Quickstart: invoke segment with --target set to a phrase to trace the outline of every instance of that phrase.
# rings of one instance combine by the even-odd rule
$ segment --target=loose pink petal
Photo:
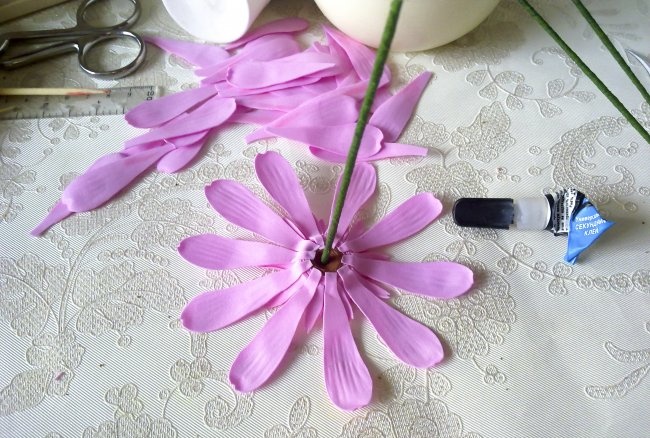
[[[337,242],[346,232],[357,212],[374,193],[376,185],[376,173],[373,166],[365,163],[357,163],[352,174],[350,183],[340,218],[336,236]],[[341,180],[339,179],[334,193],[339,193]],[[331,212],[333,212],[335,207],[336,199],[334,199]]]
[[[244,186],[234,181],[226,180],[217,180],[205,188],[206,197],[215,210],[232,223],[249,230],[287,248],[296,249],[303,246],[303,238],[279,216]]]
[[[212,86],[206,86],[172,94],[152,101],[146,101],[127,112],[124,119],[132,126],[143,128],[149,128],[158,126],[173,119],[217,94],[217,89]]]
[[[317,287],[314,295],[311,301],[307,307],[304,313],[304,325],[306,333],[310,333],[313,329],[322,313],[324,305],[324,282],[320,281]]]
[[[309,27],[309,21],[299,18],[284,18],[269,22],[254,29],[239,39],[223,46],[227,50],[235,49],[249,42],[266,35],[277,33],[293,33],[303,31]]]
[[[66,205],[59,201],[54,206],[50,211],[46,217],[32,230],[30,234],[34,236],[40,236],[51,227],[56,224],[73,214],[67,207]]]
[[[266,131],[274,135],[315,146],[333,153],[345,155],[349,150],[356,126],[353,122],[348,124],[335,126],[280,126],[266,126]],[[380,151],[383,135],[380,130],[367,124],[359,149],[358,156],[362,158],[370,157]]]
[[[150,167],[165,154],[174,149],[172,145],[153,148],[133,155],[127,155],[123,153],[120,159],[112,160],[106,164],[91,169],[74,180],[67,186],[62,195],[61,200],[71,212],[79,212],[88,211],[104,204],[129,184],[138,176]]]
[[[226,79],[226,74],[229,67],[235,64],[252,61],[265,61],[283,57],[300,52],[301,50],[300,46],[296,40],[288,35],[268,35],[250,42],[237,54],[217,64],[196,70],[195,73],[200,76],[205,77],[204,81],[214,83],[222,81]]]
[[[444,356],[443,347],[435,334],[427,327],[407,317],[378,298],[361,283],[358,275],[348,268],[344,268],[339,271],[348,294],[371,323],[381,338],[388,347],[400,360],[409,365],[420,368],[427,368],[440,362]]]
[[[360,252],[394,243],[409,237],[418,232],[431,223],[442,212],[442,205],[439,200],[429,193],[421,193],[407,200],[358,238],[341,244],[339,248],[344,252]]]
[[[272,122],[285,113],[280,111],[256,109],[258,110],[248,110],[247,109],[239,107],[228,120],[231,123],[253,124],[264,125]]]
[[[238,105],[254,109],[276,110],[286,112],[292,110],[306,101],[314,97],[314,94],[310,91],[301,87],[286,89],[257,94],[242,96],[236,98]]]
[[[328,394],[335,405],[344,410],[353,410],[365,406],[370,402],[372,394],[372,379],[359,353],[350,329],[345,311],[337,290],[337,274],[327,272],[325,276],[325,289],[323,319],[324,347],[324,366],[325,382]]]
[[[319,81],[320,77],[313,75],[315,76],[306,76],[280,83],[266,86],[259,88],[255,88],[247,89],[238,87],[226,82],[222,82],[216,85],[219,90],[219,95],[222,97],[239,97],[260,94],[305,86]]]
[[[230,57],[230,54],[220,46],[203,44],[186,41],[182,41],[157,37],[145,37],[145,41],[155,45],[168,52],[181,57],[193,64],[200,67],[206,67],[224,60]]]
[[[200,153],[205,142],[201,140],[190,146],[181,147],[171,151],[165,155],[157,162],[156,167],[157,170],[164,173],[174,173],[179,171],[188,166],[193,159]]]
[[[231,85],[242,88],[249,89],[257,89],[278,84],[283,83],[320,72],[336,65],[336,60],[328,54],[313,52],[302,52],[291,56],[266,61],[238,63],[231,66],[228,71],[226,79]]]
[[[377,108],[372,115],[369,121],[370,124],[382,130],[385,140],[389,142],[395,142],[410,119],[417,103],[420,97],[432,76],[432,72],[424,72],[379,106]]]
[[[236,108],[235,100],[230,98],[223,98],[215,97],[204,103],[198,108],[191,112],[189,116],[175,119],[158,128],[152,130],[145,134],[125,142],[125,147],[161,140],[185,136],[185,135],[197,133],[211,129],[224,123],[234,112]]]
[[[269,379],[278,366],[288,350],[306,308],[315,292],[315,285],[311,288],[303,287],[281,307],[269,320],[263,328],[240,354],[236,358],[231,368],[229,376],[231,384],[239,391],[246,392],[257,389]],[[312,269],[310,276],[321,276],[320,270]]]
[[[297,259],[298,254],[294,251],[279,246],[261,242],[230,239],[212,234],[205,234],[186,238],[179,243],[178,251],[183,258],[191,263],[207,269],[218,270],[257,266],[268,267],[279,267],[289,264]]]
[[[352,97],[340,94],[330,93],[326,97],[318,96],[305,102],[289,112],[274,122],[271,126],[276,127],[309,126],[332,126],[348,124],[356,121],[358,117],[358,102]]]
[[[180,317],[183,326],[192,332],[208,332],[220,329],[236,322],[266,305],[275,296],[290,287],[295,283],[302,281],[303,273],[311,267],[310,262],[297,265],[293,265],[291,269],[281,270],[251,281],[218,291],[205,292],[193,298],[184,308]]]
[[[322,244],[322,237],[319,232],[316,222],[302,188],[293,168],[282,156],[274,151],[256,155],[255,162],[255,167],[258,178],[268,192],[287,212],[294,223],[305,238],[311,239],[316,243]]]
[[[438,262],[404,263],[371,259],[357,254],[343,256],[343,263],[350,265],[361,274],[376,280],[410,292],[436,298],[453,298],[458,296],[470,289],[473,283],[473,272],[468,268],[455,262]]]

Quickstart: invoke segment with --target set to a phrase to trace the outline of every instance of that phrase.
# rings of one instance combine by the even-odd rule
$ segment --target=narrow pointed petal
[[[202,140],[190,146],[179,147],[171,151],[165,155],[157,162],[156,167],[157,170],[164,173],[175,173],[183,169],[190,164],[193,159],[200,153],[204,144],[204,140]]]
[[[403,203],[383,218],[366,232],[354,240],[345,242],[339,248],[345,252],[349,251],[360,252],[394,243],[414,235],[432,222],[442,212],[442,203],[429,193],[422,193],[412,197]]]
[[[353,410],[365,406],[370,402],[372,394],[372,379],[360,355],[351,332],[346,313],[337,288],[337,273],[325,273],[325,286],[323,320],[324,346],[324,371],[326,388],[329,396],[336,406],[344,410]]]
[[[311,99],[290,111],[270,125],[274,127],[311,126],[333,126],[351,124],[357,120],[359,108],[358,103],[353,97],[342,95],[331,94],[327,97],[318,96]]]
[[[239,106],[255,109],[260,109],[282,111],[286,112],[292,110],[306,101],[314,97],[313,93],[306,89],[300,88],[291,88],[259,94],[237,97],[237,102]]]
[[[297,256],[296,252],[279,246],[260,242],[231,239],[211,234],[205,234],[186,238],[180,242],[178,249],[180,255],[186,260],[198,266],[208,269],[218,270],[257,266],[265,267],[286,265],[292,262]]]
[[[292,140],[315,146],[337,154],[346,155],[350,147],[356,126],[353,122],[349,124],[334,126],[292,126],[283,127],[267,126],[266,129],[269,133]],[[380,130],[367,124],[359,149],[358,156],[362,158],[371,156],[377,153],[380,149],[383,136]]]
[[[61,200],[71,212],[79,212],[88,211],[102,205],[123,189],[142,173],[150,167],[165,154],[174,149],[172,145],[158,147],[132,155],[126,155],[117,160],[113,160],[101,166],[93,168],[78,177],[67,186],[62,195]]]
[[[384,138],[389,142],[395,142],[410,119],[418,101],[425,88],[432,76],[432,72],[424,72],[379,106],[374,112],[369,121],[370,124],[380,129],[384,134]]]
[[[251,95],[260,94],[276,91],[280,91],[293,88],[307,86],[321,80],[317,75],[309,75],[286,81],[257,88],[242,88],[231,84],[227,82],[223,82],[217,85],[220,97],[239,97]]]
[[[376,186],[376,174],[373,166],[365,163],[357,163],[354,169],[344,205],[339,222],[337,232],[337,239],[344,235],[351,223],[354,216],[373,194]],[[339,193],[340,183],[340,178],[334,193]],[[331,211],[333,212],[335,207],[336,200],[335,198]],[[332,219],[330,218],[330,224]]]
[[[299,248],[303,239],[298,233],[279,216],[244,186],[234,181],[226,180],[217,180],[205,188],[206,197],[215,210],[230,222],[260,235],[278,244],[291,249]]]
[[[368,162],[390,158],[406,157],[413,156],[426,156],[428,152],[428,148],[414,145],[382,142],[380,150],[376,153],[372,155],[364,157],[357,156],[357,161]],[[326,161],[337,163],[345,163],[347,156],[342,154],[334,153],[316,146],[311,145],[309,148],[310,153],[315,156]]]
[[[220,329],[236,322],[264,306],[275,296],[288,288],[301,279],[304,272],[312,266],[305,264],[300,264],[288,269],[281,270],[251,281],[218,291],[205,292],[193,298],[184,308],[180,317],[183,326],[192,332],[208,332]]]
[[[272,375],[286,354],[300,322],[306,307],[310,301],[315,291],[315,284],[311,284],[313,288],[303,287],[281,307],[269,320],[263,328],[240,354],[236,358],[231,368],[229,376],[231,384],[239,391],[246,392],[255,390],[265,383]],[[320,276],[320,272],[314,269],[311,274]]]
[[[160,127],[151,130],[147,133],[125,142],[126,147],[150,142],[184,136],[197,133],[211,129],[224,123],[234,112],[236,108],[235,100],[231,98],[222,98],[216,97],[209,100],[184,117],[180,117],[167,123]]]
[[[227,50],[234,49],[263,36],[276,33],[293,33],[303,31],[309,27],[309,21],[299,18],[284,18],[269,22],[256,28],[249,32],[241,38],[233,42],[222,46]]]
[[[263,154],[258,154],[255,159],[255,167],[258,178],[268,192],[287,212],[305,238],[310,239],[320,235],[317,225],[303,190],[293,168],[282,156],[274,152],[268,152]]]
[[[176,55],[199,67],[206,67],[229,58],[230,54],[220,46],[169,39],[158,37],[145,37],[145,41],[155,45],[168,52]]]
[[[271,110],[255,109],[246,111],[246,108],[238,108],[228,120],[229,123],[235,123],[265,125],[272,122],[283,115],[285,112]]]
[[[373,279],[410,292],[435,298],[453,298],[458,296],[470,289],[473,283],[473,272],[468,268],[455,262],[435,262],[405,263],[379,260],[363,257],[357,254],[343,256],[343,263],[350,265],[356,270],[362,274]]]
[[[420,368],[426,368],[434,365],[442,360],[444,356],[443,348],[437,336],[427,327],[409,318],[393,308],[377,297],[360,282],[358,275],[348,268],[344,268],[339,271],[348,294],[374,327],[378,334],[388,347],[400,360],[409,365]]]
[[[307,333],[311,332],[322,314],[324,305],[324,282],[320,281],[316,289],[315,293],[305,311],[304,316],[304,326]]]
[[[54,206],[43,220],[32,230],[30,234],[34,236],[40,236],[51,227],[56,224],[60,222],[69,216],[73,213],[68,209],[66,205],[59,201]]]
[[[165,96],[158,99],[144,102],[127,112],[124,119],[132,126],[143,128],[150,128],[158,126],[175,118],[217,94],[217,89],[212,86],[206,86],[193,89]]]
[[[256,89],[277,84],[286,82],[323,71],[336,65],[336,60],[331,55],[322,53],[312,52],[303,52],[289,56],[268,61],[250,62],[234,64],[228,70],[226,79],[231,85],[242,88],[249,89]]]

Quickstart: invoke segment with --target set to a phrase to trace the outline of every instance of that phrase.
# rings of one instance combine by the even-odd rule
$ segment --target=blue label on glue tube
[[[603,219],[593,204],[580,192],[571,189],[564,192],[563,196],[574,199],[568,201],[575,205],[570,215],[568,227],[568,245],[566,254],[564,260],[570,264],[574,264],[581,253],[595,242],[605,231],[611,227],[615,223]]]

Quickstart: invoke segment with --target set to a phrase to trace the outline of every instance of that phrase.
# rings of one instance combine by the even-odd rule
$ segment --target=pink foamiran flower
[[[208,201],[225,219],[264,238],[270,242],[236,240],[210,234],[188,237],[180,243],[179,252],[188,261],[203,268],[220,270],[255,266],[276,268],[274,272],[258,279],[222,290],[202,293],[186,305],[181,316],[182,324],[191,331],[206,332],[222,329],[261,309],[278,306],[277,310],[259,333],[237,357],[230,370],[230,381],[238,391],[252,391],[264,384],[277,368],[299,329],[310,331],[322,315],[324,338],[324,368],[326,388],[332,401],[341,409],[350,410],[367,405],[371,399],[372,380],[355,344],[348,322],[353,316],[353,305],[366,316],[388,348],[403,362],[414,367],[427,368],[443,359],[443,349],[436,335],[428,328],[402,314],[384,302],[390,295],[383,285],[434,298],[453,298],[467,291],[473,283],[473,272],[464,266],[451,262],[403,263],[389,260],[379,249],[411,236],[430,224],[442,211],[441,203],[429,193],[423,193],[412,197],[367,230],[352,222],[356,213],[375,191],[376,173],[370,164],[358,163],[354,170],[329,263],[324,266],[320,263],[325,231],[313,215],[298,179],[288,162],[277,153],[269,152],[255,157],[255,168],[259,179],[272,198],[288,213],[286,217],[280,216],[238,182],[218,179],[205,189]]]

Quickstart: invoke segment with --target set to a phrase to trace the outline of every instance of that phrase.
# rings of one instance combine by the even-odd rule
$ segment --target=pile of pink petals
[[[252,123],[260,127],[246,138],[249,143],[266,137],[278,136],[306,144],[313,155],[329,161],[344,162],[351,141],[361,102],[367,86],[374,60],[374,51],[333,29],[325,27],[327,44],[315,43],[303,50],[292,34],[307,29],[308,23],[302,19],[290,18],[272,22],[257,28],[237,42],[224,47],[151,37],[148,42],[185,59],[196,66],[195,74],[202,78],[199,87],[143,103],[126,114],[127,123],[139,128],[147,128],[148,132],[125,142],[123,150],[103,157],[67,186],[60,200],[31,234],[38,235],[73,213],[89,211],[106,203],[142,174],[154,166],[159,172],[173,173],[187,167],[198,154],[214,130],[231,123]],[[372,114],[363,136],[357,162],[400,156],[420,156],[426,154],[426,147],[396,143],[431,76],[428,72],[422,74],[394,95],[388,90],[390,72],[386,68],[381,79]]]
[[[180,243],[179,252],[189,262],[207,269],[221,270],[255,266],[276,268],[274,272],[257,279],[222,290],[203,292],[186,305],[181,316],[182,324],[189,330],[203,332],[218,330],[262,309],[278,308],[261,330],[236,358],[230,370],[230,381],[238,391],[252,391],[264,384],[274,374],[298,332],[310,332],[320,319],[323,327],[325,385],[330,398],[340,409],[351,410],[367,405],[372,397],[372,378],[358,351],[349,326],[355,307],[369,320],[384,343],[400,361],[415,367],[428,368],[443,359],[443,349],[436,335],[427,327],[407,317],[384,302],[390,297],[387,286],[433,298],[453,298],[467,291],[473,283],[473,274],[467,267],[453,262],[403,263],[389,260],[379,249],[412,236],[430,224],[441,213],[442,205],[432,194],[422,193],[410,198],[368,229],[353,219],[360,208],[371,198],[376,186],[376,175],[373,165],[359,162],[354,170],[341,217],[330,264],[319,264],[326,226],[315,219],[299,181],[288,162],[274,151],[257,155],[255,162],[257,176],[270,196],[288,213],[281,217],[239,182],[218,179],[205,189],[206,197],[215,210],[227,220],[264,238],[267,242],[231,239],[211,234],[188,237]]]

